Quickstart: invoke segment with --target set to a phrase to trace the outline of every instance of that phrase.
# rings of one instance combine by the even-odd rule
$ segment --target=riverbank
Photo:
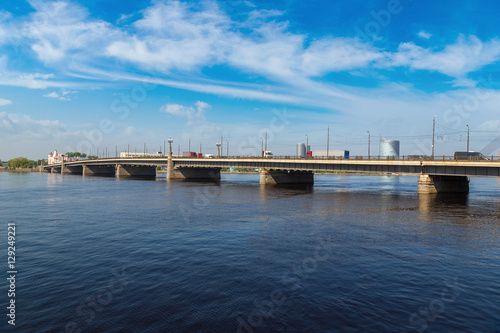
[[[38,171],[36,169],[28,168],[21,168],[11,169],[7,169],[3,168],[5,169],[0,169],[0,172],[9,172],[22,173],[26,173]]]

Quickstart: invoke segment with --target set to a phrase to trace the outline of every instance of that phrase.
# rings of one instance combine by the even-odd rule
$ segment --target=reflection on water
[[[468,203],[469,195],[467,194],[446,194],[418,194],[418,206],[420,211],[426,212],[430,212],[447,208],[454,209],[462,207],[467,207]]]

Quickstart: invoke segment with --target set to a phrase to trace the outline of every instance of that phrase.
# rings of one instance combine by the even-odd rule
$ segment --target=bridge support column
[[[192,167],[181,167],[175,168],[169,165],[167,168],[167,180],[178,180],[197,181],[220,182],[221,177],[220,172],[221,168],[214,168]]]
[[[55,167],[50,169],[50,173],[61,173],[61,167]]]
[[[155,178],[156,176],[156,166],[146,166],[124,165],[117,165],[116,170],[116,174],[118,178],[125,177],[130,177],[151,178]]]
[[[434,175],[422,174],[418,181],[418,193],[424,194],[447,193],[469,193],[469,182],[468,177],[464,176],[450,176]]]
[[[82,175],[83,173],[83,168],[80,166],[67,166],[63,164],[61,168],[61,174],[65,174],[70,175],[68,174]]]
[[[281,184],[314,184],[314,174],[309,171],[300,171],[278,170],[269,170],[263,169],[260,174],[260,184],[266,184],[270,185]]]
[[[83,166],[82,175],[85,176],[107,176],[114,177],[115,175],[115,167],[113,166],[89,166],[85,165]]]

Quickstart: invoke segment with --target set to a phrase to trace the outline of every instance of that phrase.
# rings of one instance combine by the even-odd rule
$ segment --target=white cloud
[[[12,101],[10,100],[0,98],[0,106],[4,106],[7,105],[12,104]]]
[[[62,101],[71,101],[71,98],[67,95],[77,93],[74,91],[62,90],[60,94],[56,92],[52,92],[48,94],[43,95],[43,97],[58,99]]]
[[[17,137],[25,139],[35,139],[56,138],[60,138],[67,134],[66,127],[64,124],[57,120],[36,120],[27,115],[23,115],[4,112],[0,112],[0,132],[3,137],[8,137],[11,139]]]
[[[54,98],[58,98],[60,97],[59,94],[58,94],[55,92],[51,92],[51,93],[44,95],[43,96],[43,97]]]
[[[200,101],[195,102],[195,107],[188,107],[178,104],[168,104],[164,105],[160,108],[160,112],[166,113],[175,116],[179,117],[186,118],[189,124],[196,122],[200,122],[205,121],[205,112],[211,108],[210,104]]]
[[[473,71],[477,70],[500,59],[500,41],[496,39],[484,43],[475,36],[466,37],[461,35],[455,44],[445,46],[443,50],[439,51],[423,48],[412,43],[402,43],[386,65],[390,67],[397,66],[407,66],[413,69],[435,71],[454,77],[462,77]]]
[[[380,51],[366,44],[362,44],[355,40],[343,38],[332,38],[315,41],[304,51],[302,57],[302,71],[307,75],[321,75],[330,72],[342,71],[367,67],[374,62],[384,57]]]
[[[438,49],[431,47],[425,48],[412,43],[401,43],[396,51],[385,50],[357,39],[328,36],[311,37],[291,31],[287,22],[282,18],[283,12],[251,8],[246,17],[236,20],[221,10],[215,0],[197,3],[169,0],[157,1],[137,15],[142,15],[138,20],[124,14],[119,20],[129,20],[125,29],[91,17],[86,9],[75,3],[62,1],[52,2],[33,0],[31,4],[36,11],[16,26],[9,26],[9,34],[15,28],[22,30],[22,43],[27,43],[47,66],[62,71],[61,75],[78,78],[82,82],[96,82],[100,85],[112,84],[117,80],[144,80],[142,75],[131,75],[119,67],[126,63],[132,72],[142,69],[153,70],[159,84],[199,92],[231,97],[319,107],[341,109],[354,100],[366,101],[366,97],[360,97],[360,89],[321,80],[328,73],[346,71],[363,75],[380,75],[376,70],[405,68],[442,73],[451,77],[448,81],[456,87],[471,87],[475,82],[468,78],[468,74],[500,59],[500,44],[499,40],[482,41],[474,36],[460,36],[456,42]],[[76,83],[56,82],[52,74],[6,74],[2,71],[0,85],[14,85],[38,89],[75,87]],[[254,84],[216,81],[200,75],[201,70],[214,66],[225,66],[236,72],[248,74],[252,78],[265,78],[264,83]],[[168,111],[195,115],[199,106],[170,106]],[[45,95],[52,98],[71,99],[63,90]],[[429,33],[420,30],[419,38],[432,37]],[[164,79],[167,74],[171,79]]]
[[[127,21],[134,16],[132,15],[134,14],[123,14],[117,19],[116,23],[119,24],[123,23]]]
[[[417,35],[419,35],[417,36],[423,39],[429,40],[432,36],[433,35],[429,33],[424,31],[425,30],[421,30]]]
[[[23,37],[31,41],[31,46],[41,60],[47,63],[52,63],[67,60],[67,56],[71,53],[72,58],[87,57],[92,54],[100,54],[104,44],[110,39],[116,38],[117,29],[113,28],[109,23],[99,20],[90,20],[88,10],[70,2],[60,1],[54,2],[38,1],[29,2],[37,11],[31,15],[31,21],[25,22],[22,27],[23,33]]]

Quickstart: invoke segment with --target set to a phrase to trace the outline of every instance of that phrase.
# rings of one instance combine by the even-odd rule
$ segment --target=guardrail
[[[260,156],[231,156],[209,157],[201,157],[179,156],[174,155],[173,158],[178,159],[258,159],[268,160],[279,159],[290,159],[313,160],[369,160],[392,161],[396,160],[417,161],[480,161],[485,162],[489,161],[494,162],[500,162],[500,156],[487,156],[483,157],[473,156],[456,158],[453,156],[421,156],[409,155],[385,157],[377,156],[365,156],[355,155],[347,157],[333,156],[309,157],[311,156],[303,157],[287,155],[280,156],[276,155],[264,157]],[[92,159],[80,160],[78,161],[95,160],[129,159],[147,159],[168,158],[167,154],[162,156],[151,156],[129,157],[112,157]]]

